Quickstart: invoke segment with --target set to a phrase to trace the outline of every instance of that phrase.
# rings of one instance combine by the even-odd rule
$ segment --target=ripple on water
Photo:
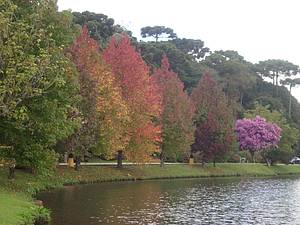
[[[132,183],[126,183],[97,184],[43,193],[40,197],[53,212],[53,224],[61,225],[76,224],[149,224],[153,225],[160,224],[238,224],[266,224],[270,225],[285,224],[300,224],[300,179],[295,178],[283,179],[227,179],[202,179],[159,181],[148,181]],[[73,204],[78,201],[85,202],[84,204]]]

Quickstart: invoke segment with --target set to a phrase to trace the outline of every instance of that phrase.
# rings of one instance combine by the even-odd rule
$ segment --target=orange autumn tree
[[[152,76],[152,77],[157,84],[162,95],[163,103],[163,109],[161,117],[162,125],[162,136],[161,165],[163,165],[165,158],[167,158],[175,161],[184,155],[182,154],[188,151],[193,140],[193,130],[194,132],[193,122],[194,108],[187,93],[184,90],[184,86],[177,74],[170,70],[168,59],[164,54],[161,62],[161,66],[158,70],[157,68]]]
[[[120,150],[124,150],[128,144],[129,140],[127,129],[127,127],[131,120],[129,110],[121,95],[121,88],[118,86],[112,73],[103,60],[100,52],[98,43],[89,37],[87,28],[84,27],[79,37],[77,38],[70,51],[74,62],[79,73],[80,81],[80,91],[81,95],[84,100],[82,106],[84,114],[83,128],[89,123],[94,123],[97,128],[96,136],[97,140],[96,149],[105,154],[107,158],[111,158]],[[85,109],[89,107],[89,110]]]
[[[123,35],[118,38],[112,38],[103,54],[104,59],[111,67],[116,79],[122,90],[122,95],[130,109],[130,116],[132,120],[128,127],[128,131],[130,135],[130,140],[125,152],[126,158],[136,162],[141,162],[147,160],[151,154],[157,150],[157,143],[161,141],[160,127],[157,122],[162,110],[161,98],[158,89],[149,74],[149,69],[140,55],[131,44],[128,36]]]

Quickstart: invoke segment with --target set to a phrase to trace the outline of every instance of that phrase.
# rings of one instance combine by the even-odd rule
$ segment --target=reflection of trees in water
[[[290,224],[300,224],[300,179],[241,179],[235,178],[211,179],[191,179],[146,181],[115,183],[108,183],[70,187],[43,195],[43,199],[57,214],[53,224],[62,224],[66,225],[73,224],[230,224],[289,224],[289,222],[296,222]]]
[[[104,185],[100,196],[97,198],[102,209],[102,215],[105,219],[110,221],[110,223],[114,222],[117,224],[124,224],[125,221],[129,221],[139,223],[139,224],[152,222],[156,220],[156,216],[160,207],[160,200],[161,194],[160,185],[155,184],[155,182],[142,182],[144,181],[135,183],[130,182],[114,184]],[[115,216],[112,219],[111,215]]]

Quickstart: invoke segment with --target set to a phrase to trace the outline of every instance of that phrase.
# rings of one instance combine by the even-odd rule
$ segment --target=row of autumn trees
[[[195,153],[201,152],[202,160],[206,162],[223,154],[233,147],[234,136],[233,123],[234,119],[232,109],[228,106],[228,101],[221,89],[209,74],[204,75],[202,80],[194,90],[190,98],[184,90],[184,86],[177,74],[170,70],[167,57],[163,56],[160,67],[151,74],[149,68],[143,60],[141,56],[131,44],[128,36],[124,35],[117,36],[112,38],[105,49],[101,52],[97,42],[89,37],[88,31],[85,26],[72,46],[67,50],[67,54],[77,67],[79,82],[79,94],[82,99],[79,105],[79,109],[81,113],[82,124],[71,137],[65,140],[68,150],[80,156],[93,149],[92,154],[100,154],[108,160],[118,155],[118,165],[121,166],[123,157],[131,161],[141,163],[148,160],[155,153],[159,153],[162,165],[166,158],[176,160],[186,153],[190,154],[190,146],[196,137],[193,147]]]
[[[114,158],[117,154],[133,162],[143,162],[155,153],[159,153],[162,162],[167,158],[177,159],[188,151],[193,141],[194,127],[195,121],[197,129],[196,136],[198,138],[211,132],[211,138],[216,138],[216,133],[220,134],[220,143],[214,140],[214,146],[207,146],[206,155],[208,161],[220,151],[225,151],[233,139],[233,133],[227,133],[233,126],[233,116],[227,105],[226,97],[213,79],[207,74],[194,90],[191,99],[184,90],[184,86],[177,74],[170,70],[167,57],[163,56],[160,67],[151,73],[149,68],[125,34],[114,36],[103,51],[96,40],[90,38],[87,27],[77,31],[72,25],[70,14],[57,12],[53,1],[24,2],[5,0],[1,5],[1,82],[1,155],[8,161],[14,161],[18,165],[25,166],[37,171],[50,167],[55,159],[55,149],[62,146],[77,156],[83,156],[88,151],[101,155],[108,159]],[[197,142],[193,150],[198,150],[202,143]]]
[[[162,163],[165,159],[174,161],[190,155],[191,151],[204,162],[213,161],[224,161],[236,152],[235,118],[241,117],[235,101],[246,102],[248,96],[244,93],[249,82],[227,82],[232,74],[239,78],[244,74],[237,69],[246,67],[243,60],[225,61],[232,56],[227,52],[211,54],[206,60],[205,72],[198,76],[197,61],[209,51],[203,47],[202,42],[185,39],[177,39],[170,43],[160,43],[156,35],[156,43],[141,44],[137,50],[137,42],[119,26],[113,26],[113,21],[103,15],[72,13],[66,11],[58,12],[56,2],[51,0],[26,1],[10,0],[2,0],[0,5],[0,156],[9,164],[31,168],[34,172],[52,168],[57,158],[57,152],[69,151],[77,156],[77,161],[88,152],[106,159],[125,158],[134,162],[144,162],[154,155],[159,155]],[[257,104],[253,109],[244,111],[244,116],[250,118],[260,115],[269,121],[278,124],[282,130],[282,137],[279,145],[285,154],[287,148],[292,153],[292,147],[299,138],[297,129],[291,126],[281,113],[273,109]],[[280,151],[275,158],[273,150],[266,158],[276,161],[282,158]],[[216,82],[218,78],[217,70],[226,70],[220,82]],[[235,98],[233,91],[238,91],[239,99]],[[99,23],[87,20],[99,18]],[[196,44],[196,48],[189,48],[190,44]],[[149,29],[143,30],[145,36]],[[173,45],[179,46],[177,51]],[[106,21],[104,25],[100,22]]]

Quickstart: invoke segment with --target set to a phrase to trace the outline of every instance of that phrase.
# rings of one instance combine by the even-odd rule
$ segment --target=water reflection
[[[68,187],[63,189],[44,193],[39,196],[45,202],[46,206],[53,210],[53,225],[59,225],[80,224],[78,225],[95,224],[207,224],[300,224],[300,178],[276,179],[245,179],[219,178],[217,179],[192,179],[149,181],[98,184]]]

